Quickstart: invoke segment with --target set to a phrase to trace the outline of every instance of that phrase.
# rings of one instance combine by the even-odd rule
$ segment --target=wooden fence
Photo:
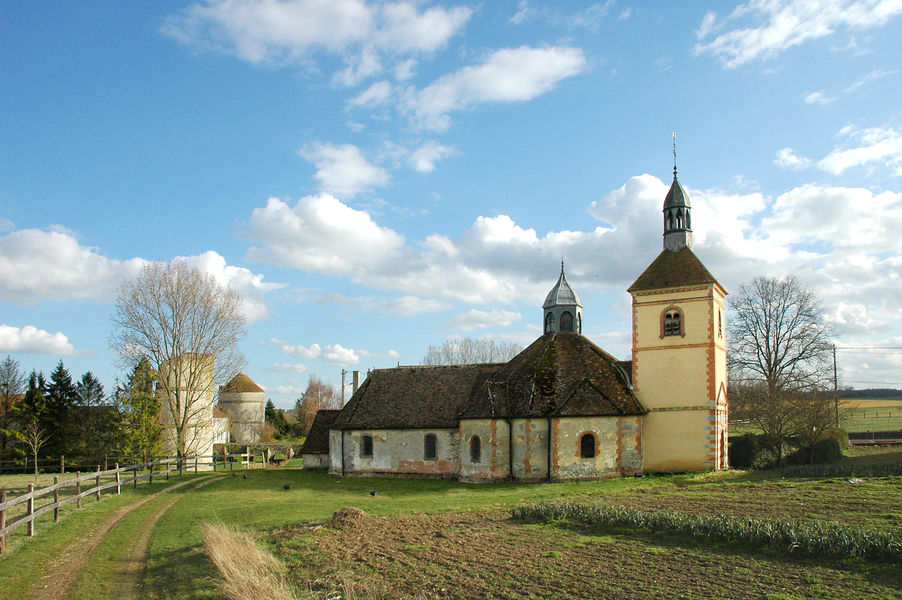
[[[240,454],[228,454],[190,457],[168,458],[122,467],[117,466],[110,470],[100,470],[99,465],[96,471],[89,473],[76,472],[74,478],[60,481],[58,475],[54,477],[54,483],[47,487],[35,490],[33,482],[28,484],[28,493],[7,500],[7,491],[0,491],[0,553],[4,552],[7,536],[16,529],[28,525],[28,537],[35,536],[35,518],[52,510],[54,514],[54,523],[59,522],[59,508],[74,501],[79,509],[82,499],[94,495],[97,501],[101,499],[103,491],[115,488],[115,493],[119,495],[123,486],[131,485],[136,488],[139,480],[147,479],[150,485],[155,477],[169,479],[171,473],[177,472],[180,477],[186,470],[196,473],[210,469],[216,471],[218,467],[231,470],[237,465],[249,470],[254,457],[248,452]],[[25,514],[7,524],[7,516],[9,509],[27,502]],[[34,500],[52,494],[53,502],[36,508]],[[75,488],[69,497],[60,498],[60,490]],[[93,483],[93,487],[83,488],[83,482]],[[131,473],[130,477],[122,476]]]

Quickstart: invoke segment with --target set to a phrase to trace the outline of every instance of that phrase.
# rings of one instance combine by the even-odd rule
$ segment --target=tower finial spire
[[[674,180],[677,176],[677,163],[676,140],[676,133],[674,132],[672,133],[673,145],[674,167]]]

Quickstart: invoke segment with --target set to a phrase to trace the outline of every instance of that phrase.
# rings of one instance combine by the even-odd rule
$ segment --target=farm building
[[[562,271],[543,305],[543,334],[508,363],[443,366],[403,366],[373,371],[339,414],[316,421],[310,438],[322,441],[328,428],[329,473],[338,476],[397,476],[454,478],[465,481],[560,481],[630,475],[645,471],[719,470],[727,465],[727,405],[724,303],[726,292],[694,254],[689,199],[674,170],[674,180],[664,202],[663,250],[628,289],[632,297],[632,360],[619,361],[582,335],[583,305]]]

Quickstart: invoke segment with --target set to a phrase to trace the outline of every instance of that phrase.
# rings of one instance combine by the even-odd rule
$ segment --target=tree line
[[[8,355],[0,363],[0,470],[11,462],[20,464],[26,457],[37,467],[37,460],[64,456],[93,463],[108,455],[146,458],[159,455],[162,449],[162,431],[159,424],[159,405],[154,392],[155,374],[146,361],[139,364],[128,376],[125,382],[117,383],[112,394],[107,395],[101,382],[89,370],[75,381],[61,359],[48,377],[41,371],[33,370],[26,376],[18,361]]]

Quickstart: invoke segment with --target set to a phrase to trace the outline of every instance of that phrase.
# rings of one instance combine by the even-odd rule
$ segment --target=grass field
[[[217,520],[251,532],[289,567],[290,578],[301,598],[425,598],[667,597],[678,598],[902,598],[902,567],[839,557],[798,556],[781,549],[757,548],[645,531],[597,530],[567,523],[527,524],[510,520],[509,507],[520,503],[564,499],[702,514],[789,518],[805,521],[837,520],[871,530],[890,531],[902,535],[902,477],[847,479],[784,479],[777,473],[728,473],[627,478],[595,482],[522,485],[472,485],[440,481],[380,479],[333,479],[324,474],[285,468],[230,475],[216,474],[208,485],[178,496],[173,492],[154,497],[124,518],[82,564],[70,598],[138,597],[120,589],[122,556],[140,556],[129,549],[144,535],[147,539],[147,570],[138,574],[145,598],[222,598],[216,584],[219,575],[201,548],[200,524]],[[11,551],[0,556],[0,598],[26,597],[61,560],[60,554],[120,508],[165,488],[156,482],[68,513],[59,525],[39,524],[37,538],[16,540]],[[848,461],[902,462],[902,452],[881,448],[855,449]],[[361,508],[367,516],[340,529],[327,524],[335,511],[348,506]],[[186,475],[190,484],[204,476]]]
[[[863,398],[859,399],[845,399],[840,403],[842,428],[849,432],[888,431],[897,431],[902,430],[902,398]]]

